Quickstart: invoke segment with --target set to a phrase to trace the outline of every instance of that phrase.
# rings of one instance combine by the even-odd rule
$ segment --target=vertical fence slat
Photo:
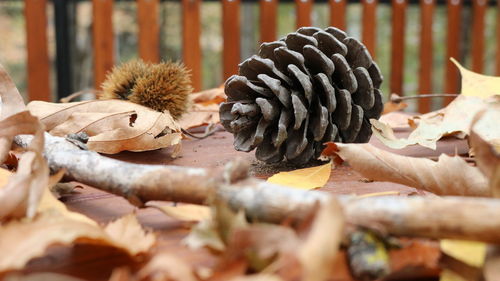
[[[278,0],[260,0],[260,43],[266,42],[270,42],[276,40],[277,28],[277,14]]]
[[[461,18],[462,0],[447,0],[447,28],[446,51],[446,55],[445,59],[446,63],[444,93],[458,93],[459,89],[459,72],[457,68],[450,60],[451,56],[460,62],[459,52],[460,44]],[[447,97],[444,101],[446,105],[454,99]]]
[[[113,33],[112,17],[113,13],[113,0],[93,0],[93,40],[94,62],[94,84],[96,89],[99,89],[101,84],[104,80],[107,72],[113,67],[114,63],[113,42],[114,38]]]
[[[238,65],[240,61],[240,0],[222,0],[223,12],[222,27],[223,25],[223,74],[225,79],[238,72]]]
[[[186,67],[191,70],[191,78],[194,91],[199,91],[202,87],[202,77],[201,73],[202,67],[201,63],[202,57],[200,43],[201,28],[200,19],[200,12],[201,0],[182,0],[182,31],[183,53],[183,61]]]
[[[329,0],[330,16],[330,25],[338,28],[344,30],[346,29],[346,17],[345,19],[346,12],[346,8],[347,0]]]
[[[496,18],[497,19],[496,24],[496,71],[495,71],[497,76],[500,76],[500,1],[497,1],[497,5]]]
[[[432,93],[432,78],[433,46],[433,33],[432,29],[433,23],[433,18],[435,7],[435,0],[420,0],[421,15],[420,44],[420,57],[419,80],[419,94],[427,94]],[[425,98],[418,101],[418,111],[422,113],[429,112],[431,109],[431,104],[430,99]]]
[[[312,10],[313,0],[295,0],[296,8],[296,27],[297,29],[301,27],[307,26],[311,26],[312,25],[311,18],[311,14]]]
[[[376,55],[375,51],[376,41],[376,8],[379,0],[362,0],[363,9],[362,14],[362,40],[364,44],[374,59]]]
[[[156,63],[160,61],[159,26],[159,0],[137,0],[139,34],[138,38],[139,52],[139,56],[145,61]]]
[[[48,101],[51,99],[50,90],[50,80],[49,75],[50,69],[50,65],[48,53],[47,38],[47,21],[46,8],[47,0],[31,0],[29,1],[24,1],[25,7],[24,9],[26,24],[27,63],[28,93],[30,100],[41,100]]]
[[[392,10],[393,10],[392,20],[391,63],[390,92],[402,95],[403,93],[404,61],[405,33],[405,24],[406,12],[407,0],[392,0]]]
[[[473,0],[473,21],[472,44],[472,70],[479,73],[483,72],[484,37],[484,27],[485,29],[484,21],[485,13],[487,5],[487,0]]]

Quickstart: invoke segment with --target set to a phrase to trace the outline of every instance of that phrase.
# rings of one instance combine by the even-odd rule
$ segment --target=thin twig
[[[390,98],[390,101],[393,103],[399,103],[405,100],[414,99],[428,98],[441,97],[455,97],[459,95],[457,94],[452,94],[440,93],[438,94],[422,94],[410,96],[403,96],[403,97],[396,94],[392,94]]]
[[[198,135],[191,133],[185,129],[181,128],[182,133],[190,137],[197,139],[204,139],[209,136],[210,136],[216,132],[217,132],[218,128],[215,125],[217,124],[211,123],[206,127],[205,131],[202,135]]]
[[[87,93],[94,94],[95,98],[101,91],[94,89],[83,89],[85,90],[78,91],[74,93],[70,94],[70,95],[60,99],[59,101],[62,103],[66,103],[70,102],[76,98]]]

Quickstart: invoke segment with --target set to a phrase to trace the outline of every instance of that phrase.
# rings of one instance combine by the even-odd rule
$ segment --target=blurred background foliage
[[[0,2],[0,61],[8,70],[22,93],[26,92],[26,39],[24,26],[23,1],[4,0]],[[72,35],[72,81],[75,91],[92,88],[92,44],[91,40],[92,8],[91,1],[76,1],[71,11],[73,13],[71,25]],[[221,26],[222,8],[220,2],[212,1],[202,3],[201,13],[202,29],[201,43],[203,60],[202,65],[203,88],[216,87],[223,83],[222,74],[222,45]],[[116,63],[124,62],[137,57],[138,44],[137,39],[138,28],[136,19],[137,7],[135,1],[115,1],[113,19],[115,33]],[[181,5],[179,1],[162,1],[160,11],[161,28],[160,32],[161,56],[163,60],[182,60],[181,21]],[[420,11],[418,4],[410,4],[407,11],[404,82],[404,94],[417,94],[418,86]],[[387,96],[389,89],[391,38],[391,5],[386,3],[379,3],[377,10],[377,34],[376,59],[386,79],[382,89]],[[445,66],[446,14],[446,5],[440,5],[435,9],[434,20],[433,92],[437,93],[442,92]],[[259,45],[259,9],[257,1],[245,2],[241,3],[241,61],[257,52]],[[495,6],[490,6],[487,10],[485,21],[485,68],[483,73],[493,75],[494,71],[496,19],[498,12]],[[278,11],[278,39],[295,29],[295,6],[293,2],[281,2]],[[462,14],[463,19],[461,60],[466,66],[470,66],[471,29],[472,9],[471,5],[465,5]],[[349,35],[358,38],[362,37],[360,27],[362,11],[360,3],[349,3],[347,10],[347,31]],[[318,1],[314,6],[312,18],[315,27],[328,27],[329,17],[328,3]],[[55,49],[54,16],[50,0],[47,9],[50,59],[55,66]],[[442,106],[437,98],[432,105],[434,109]],[[416,110],[415,104],[411,104],[409,110]],[[52,82],[52,90],[55,91],[56,83]],[[55,80],[55,75],[51,74],[51,79]]]

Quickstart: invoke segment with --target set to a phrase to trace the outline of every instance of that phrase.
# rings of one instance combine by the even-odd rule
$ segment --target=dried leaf
[[[278,276],[270,274],[254,274],[256,275],[252,275],[242,276],[231,279],[231,281],[283,281],[283,279],[282,279]]]
[[[198,127],[210,124],[215,124],[220,122],[219,113],[219,108],[218,104],[212,104],[214,103],[206,105],[202,104],[193,104],[186,114],[185,113],[179,121],[179,125],[183,128],[186,129]]]
[[[198,127],[210,124],[216,124],[220,122],[219,113],[219,104],[226,100],[226,96],[224,92],[224,85],[219,86],[221,87],[206,90],[196,93],[190,94],[191,105],[187,113],[183,115],[179,123],[182,128],[186,129]]]
[[[17,168],[17,172],[10,177],[7,184],[0,189],[0,219],[7,217],[22,217],[26,215],[31,218],[36,212],[38,202],[43,194],[43,190],[47,187],[49,180],[49,169],[45,160],[42,155],[44,145],[43,128],[38,119],[30,114],[27,110],[10,116],[0,121],[0,126],[2,129],[0,132],[0,139],[11,141],[16,135],[25,134],[33,134],[34,138],[29,146],[28,151],[22,154]],[[0,158],[4,159],[10,147],[9,143],[7,150],[1,151]],[[8,107],[8,104],[3,104],[2,108]]]
[[[327,183],[330,176],[331,171],[333,163],[329,162],[326,164],[314,167],[294,170],[289,172],[281,172],[274,175],[267,179],[268,182],[281,185],[303,189],[310,189],[322,187]]]
[[[169,206],[164,203],[152,202],[148,202],[147,205],[148,206],[156,208],[167,215],[178,220],[187,221],[200,221],[212,218],[211,217],[211,211],[209,207],[205,206],[190,204],[178,204],[174,206],[170,204]]]
[[[94,225],[67,217],[54,210],[48,210],[36,216],[33,220],[11,221],[3,225],[0,234],[0,252],[10,254],[6,255],[0,255],[0,272],[4,272],[8,270],[14,270],[23,268],[27,262],[33,258],[42,256],[48,247],[55,244],[64,245],[71,245],[76,242],[84,242],[110,246],[120,249],[131,255],[135,255],[142,252],[148,251],[154,242],[154,238],[149,234],[145,234],[138,222],[129,216],[120,219],[106,227],[106,231]]]
[[[132,255],[136,255],[140,253],[148,251],[156,242],[156,235],[153,233],[149,233],[144,230],[136,218],[135,214],[132,213],[108,224],[103,230],[109,235],[116,245],[122,245],[122,248],[126,249],[127,252]]]
[[[213,220],[204,220],[195,225],[191,230],[190,234],[182,241],[186,246],[193,250],[202,248],[203,247],[207,247],[214,250],[222,252],[225,248],[224,242],[223,242],[216,229],[215,224]]]
[[[3,280],[6,281],[62,281],[83,281],[85,280],[81,279],[71,276],[57,273],[49,272],[35,272],[37,273],[32,273],[24,275],[17,273],[7,275]]]
[[[478,97],[483,99],[500,93],[500,77],[496,77],[483,75],[473,72],[465,68],[461,65],[452,57],[451,60],[459,69],[462,77],[461,84],[461,94],[465,96]]]
[[[401,102],[396,103],[392,101],[386,101],[388,102],[384,103],[384,106],[382,114],[383,115],[398,111],[400,111],[408,107],[408,104]]]
[[[168,112],[161,113],[134,103],[118,100],[94,100],[90,101],[67,103],[62,104],[37,101],[29,102],[28,107],[32,113],[40,118],[49,133],[56,136],[63,136],[74,133],[84,132],[90,136],[87,147],[98,152],[111,154],[126,150],[135,151],[153,150],[179,144],[181,137],[180,128]]]
[[[199,92],[190,94],[190,97],[193,103],[200,104],[208,105],[209,104],[218,104],[226,100],[227,96],[225,95],[224,88],[224,84],[223,84],[219,87],[201,91]]]
[[[427,159],[408,157],[399,155],[378,149],[369,144],[337,144],[339,150],[338,154],[357,172],[370,179],[378,181],[386,181],[398,183],[428,191],[441,195],[491,196],[488,187],[488,182],[484,175],[478,169],[467,164],[464,160],[459,157],[452,157],[442,154],[437,162]]]
[[[493,197],[500,197],[500,153],[493,144],[489,143],[482,138],[476,131],[476,127],[475,125],[479,122],[473,122],[470,137],[470,144],[474,153],[476,161],[478,167],[482,172],[489,180],[489,186]],[[481,112],[477,118],[480,118],[479,121],[484,117],[484,112]]]
[[[344,221],[343,211],[341,205],[333,198],[322,203],[313,223],[307,238],[300,247],[298,251],[298,256],[303,268],[303,280],[318,281],[329,279],[340,244],[343,237]]]
[[[448,255],[453,257],[471,266],[476,267],[482,267],[484,263],[486,252],[487,245],[485,243],[473,241],[456,240],[442,239],[440,243],[441,250]]]
[[[462,138],[469,134],[470,126],[475,115],[479,112],[486,109],[490,109],[490,117],[483,119],[482,129],[477,129],[485,134],[484,138],[487,140],[496,140],[500,139],[500,129],[497,123],[500,113],[500,77],[493,77],[481,75],[470,71],[464,68],[453,59],[452,60],[459,68],[462,75],[462,94],[458,97],[445,108],[438,111],[421,116],[418,127],[413,131],[407,139],[396,139],[390,127],[376,120],[371,120],[374,135],[378,138],[386,145],[392,148],[399,149],[410,145],[417,144],[434,149],[436,148],[436,142],[444,136],[450,135],[454,135]]]
[[[191,265],[180,259],[174,255],[166,253],[161,253],[154,256],[137,274],[137,280],[159,280],[182,281],[194,281],[199,280],[193,272]]]
[[[386,114],[382,115],[379,119],[380,122],[389,125],[392,129],[399,128],[409,128],[409,118],[412,116],[407,113],[399,112],[393,112]]]
[[[1,188],[7,184],[9,177],[13,174],[10,171],[2,168],[0,168],[0,188]]]
[[[97,226],[97,223],[93,220],[82,214],[74,212],[69,211],[66,206],[66,205],[59,201],[52,193],[49,188],[45,188],[41,199],[39,203],[37,212],[40,213],[53,211],[57,211],[62,215],[70,219],[86,223]],[[51,181],[59,181],[63,176],[65,171],[61,170],[60,172],[51,178],[56,178]],[[53,185],[52,183],[49,183],[49,187]]]

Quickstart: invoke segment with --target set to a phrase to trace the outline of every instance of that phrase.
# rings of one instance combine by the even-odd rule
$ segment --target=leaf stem
[[[392,94],[390,98],[390,101],[397,104],[405,100],[414,99],[426,98],[443,97],[455,97],[459,95],[457,94],[452,94],[440,93],[438,94],[422,94],[410,96],[400,96],[396,94]]]

